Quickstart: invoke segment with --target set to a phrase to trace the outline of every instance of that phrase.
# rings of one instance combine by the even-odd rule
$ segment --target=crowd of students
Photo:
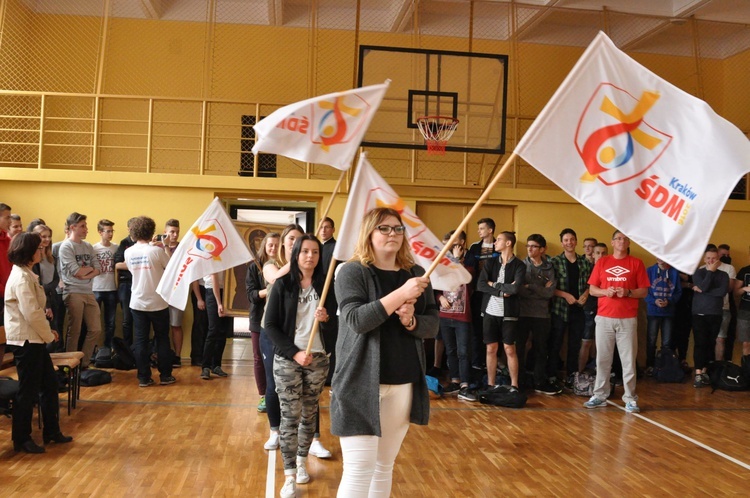
[[[563,252],[554,256],[546,254],[546,238],[540,234],[530,234],[526,240],[527,257],[522,261],[515,256],[516,234],[506,231],[496,233],[493,219],[479,219],[477,229],[480,240],[467,249],[465,232],[448,252],[461,261],[473,276],[472,282],[456,291],[437,293],[440,306],[440,333],[435,350],[435,363],[430,373],[441,376],[442,350],[446,353],[449,381],[444,390],[464,401],[477,401],[477,386],[488,391],[512,392],[525,389],[554,396],[573,386],[578,375],[596,373],[593,398],[585,406],[600,407],[610,392],[610,368],[615,363],[611,381],[624,384],[626,409],[639,412],[635,390],[639,299],[645,299],[647,311],[647,350],[645,375],[654,375],[657,340],[661,333],[661,347],[675,351],[686,370],[690,331],[694,336],[694,387],[709,385],[706,366],[715,359],[731,359],[734,330],[743,350],[743,363],[750,359],[750,266],[735,273],[727,245],[708,245],[702,266],[692,276],[679,272],[658,258],[650,268],[629,254],[630,239],[616,230],[608,245],[588,236],[583,243],[583,255],[576,252],[578,240],[575,230],[566,227],[559,235]],[[567,352],[564,359],[560,356],[567,335]],[[452,237],[452,231],[444,237],[445,243]],[[476,380],[485,373],[485,382]],[[502,365],[498,369],[498,351]]]
[[[516,233],[496,230],[493,219],[479,219],[477,230],[480,240],[467,248],[463,232],[448,253],[471,273],[472,281],[452,291],[434,291],[411,256],[399,213],[379,207],[364,217],[354,257],[340,267],[333,291],[321,302],[324,277],[332,261],[334,222],[328,217],[321,222],[317,237],[294,224],[264,237],[255,260],[248,264],[246,282],[260,411],[268,413],[270,435],[264,449],[281,449],[286,477],[281,496],[294,496],[297,485],[310,481],[305,462],[309,454],[325,459],[332,455],[319,441],[319,397],[326,383],[331,383],[331,429],[340,438],[345,467],[338,496],[389,494],[393,465],[410,423],[426,424],[429,418],[424,341],[437,335],[434,373],[439,373],[444,348],[449,379],[444,390],[464,401],[477,401],[478,392],[513,393],[524,390],[555,396],[588,370],[597,373],[591,398],[583,404],[588,408],[606,407],[613,365],[623,384],[626,412],[637,413],[636,368],[639,300],[645,299],[648,318],[646,376],[653,372],[659,333],[662,348],[673,348],[687,369],[687,347],[691,329],[694,335],[694,387],[707,386],[706,367],[711,360],[731,355],[734,329],[743,349],[743,363],[750,359],[750,265],[735,273],[727,246],[708,246],[702,267],[689,277],[659,260],[647,269],[641,260],[630,255],[630,238],[615,230],[608,245],[590,237],[583,240],[584,254],[577,254],[577,233],[568,227],[560,232],[561,255],[548,256],[546,238],[537,232],[526,237],[526,259],[516,257]],[[114,222],[104,219],[96,223],[101,242],[88,244],[87,216],[74,212],[66,219],[65,239],[52,245],[52,230],[40,218],[32,221],[23,235],[21,221],[6,204],[0,204],[0,285],[4,296],[13,296],[4,308],[16,311],[17,296],[5,290],[12,262],[24,270],[19,275],[36,274],[32,283],[40,305],[29,318],[40,328],[33,341],[10,333],[8,343],[16,348],[20,375],[28,376],[23,348],[33,344],[34,360],[47,364],[50,350],[84,351],[83,366],[87,367],[96,345],[111,349],[115,332],[115,307],[123,306],[123,341],[134,349],[139,387],[155,385],[150,373],[156,366],[162,386],[176,382],[171,369],[181,366],[182,312],[170,307],[155,290],[179,240],[179,221],[168,220],[164,233],[157,236],[155,220],[142,215],[128,220],[128,236],[113,244]],[[221,366],[229,324],[222,305],[223,279],[220,272],[193,283],[194,323],[191,362],[200,368],[200,379],[228,376]],[[14,430],[14,442],[18,451],[40,452],[25,427]],[[44,441],[70,442],[51,421]],[[52,381],[46,375],[35,377],[33,390],[44,392]],[[68,313],[67,334],[55,335]],[[314,322],[319,322],[321,333],[311,337]],[[46,358],[36,345],[45,343]],[[567,355],[560,358],[567,339]],[[51,400],[44,409],[55,410]]]

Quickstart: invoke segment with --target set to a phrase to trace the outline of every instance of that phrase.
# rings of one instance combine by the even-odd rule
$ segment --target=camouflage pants
[[[307,457],[314,434],[316,425],[318,400],[323,389],[329,368],[329,359],[327,355],[320,353],[315,353],[311,364],[303,367],[293,360],[289,360],[278,355],[274,356],[273,372],[281,410],[281,421],[279,429],[280,439],[280,446],[285,470],[296,469],[296,456]]]

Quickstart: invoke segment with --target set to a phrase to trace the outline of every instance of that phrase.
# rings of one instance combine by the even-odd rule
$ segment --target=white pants
[[[390,496],[394,463],[408,429],[411,408],[413,384],[380,385],[380,423],[382,436],[357,436],[341,437],[340,441],[343,457],[343,473],[337,496],[341,498],[370,498]]]
[[[624,393],[622,398],[623,402],[637,401],[636,388],[636,377],[637,333],[637,318],[612,318],[597,316],[595,320],[596,324],[596,330],[595,334],[597,354],[597,372],[593,395],[600,399],[607,399],[610,394],[610,376],[615,344],[617,345],[622,365]]]

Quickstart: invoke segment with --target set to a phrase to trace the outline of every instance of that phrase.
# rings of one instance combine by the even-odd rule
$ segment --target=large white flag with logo
[[[715,113],[707,103],[690,95],[652,73],[619,50],[604,33],[599,33],[515,149],[517,153],[565,191],[653,254],[685,272],[692,273],[700,260],[718,218],[734,186],[750,169],[750,141],[739,129]]]
[[[341,170],[349,169],[353,158],[375,113],[379,106],[390,83],[390,79],[384,83],[321,96],[291,104],[279,109],[253,126],[258,140],[252,149],[253,154],[261,152],[273,153],[308,162],[329,165]]]
[[[229,269],[252,260],[252,255],[217,197],[215,198],[204,212],[188,231],[173,254],[157,288],[157,292],[172,306],[184,310],[189,296],[190,286],[192,282],[208,275]]]
[[[374,207],[389,207],[399,212],[406,229],[406,235],[416,262],[426,270],[432,263],[442,248],[442,243],[404,202],[383,178],[377,172],[362,153],[358,165],[349,195],[333,256],[336,260],[343,261],[350,259],[354,252],[360,228],[364,215]],[[432,287],[439,290],[456,290],[460,285],[471,282],[471,274],[451,255],[447,255],[430,275]]]

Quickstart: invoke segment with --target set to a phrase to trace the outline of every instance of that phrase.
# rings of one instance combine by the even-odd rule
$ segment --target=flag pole
[[[320,232],[323,221],[328,214],[345,176],[347,170],[342,170],[338,181],[333,191],[329,202],[320,218],[316,235]],[[327,297],[336,266],[336,262],[335,258],[331,258],[323,290],[320,299],[321,306],[323,306]],[[306,350],[306,354],[310,355],[314,338],[318,331],[320,323],[316,317],[313,323],[311,330],[310,336]]]
[[[466,226],[470,220],[476,213],[489,196],[491,192],[505,173],[510,167],[512,163],[517,156],[516,152],[513,152],[487,186],[482,194],[461,222],[449,240],[436,257],[424,276],[429,278],[431,273],[436,269],[440,262],[447,252],[454,244],[458,239],[462,228]]]

